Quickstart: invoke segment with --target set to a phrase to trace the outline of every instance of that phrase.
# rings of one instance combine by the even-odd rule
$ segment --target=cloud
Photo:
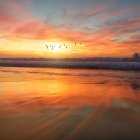
[[[139,35],[134,35],[132,36],[127,40],[122,43],[133,45],[137,45],[140,46],[140,33]]]
[[[64,8],[63,11],[63,18],[68,17],[72,19],[81,20],[79,21],[84,20],[85,20],[99,15],[103,13],[109,8],[111,7],[112,3],[112,1],[110,2],[111,1],[103,3],[95,4],[94,5],[84,8],[77,9],[75,8],[70,8],[72,9],[68,8]]]
[[[105,25],[106,26],[108,26],[109,27],[111,32],[122,33],[127,33],[135,31],[135,29],[139,28],[140,20],[140,18],[135,18],[133,19],[125,19],[117,20],[112,22],[112,21]]]
[[[56,38],[72,42],[83,42],[86,48],[90,50],[95,49],[99,49],[108,48],[111,52],[115,51],[126,50],[131,50],[132,45],[137,51],[140,40],[139,41],[139,36],[136,36],[138,33],[140,23],[140,19],[138,15],[138,6],[129,7],[120,9],[120,8],[113,9],[112,7],[115,1],[110,1],[93,5],[87,7],[77,8],[70,7],[72,8],[63,8],[60,18],[54,20],[53,17],[49,18],[44,22],[40,17],[34,17],[29,8],[30,5],[33,4],[32,1],[26,2],[14,0],[7,0],[5,3],[5,0],[0,0],[0,37],[10,39],[14,38],[18,39],[37,40],[44,40]],[[59,25],[54,21],[58,20]],[[136,12],[135,16],[131,13],[135,13]],[[124,36],[125,40],[122,39]],[[113,17],[118,17],[114,19]],[[54,23],[51,21],[53,19]]]
[[[0,3],[0,37],[4,38],[11,37],[12,37],[13,33],[20,26],[24,24],[25,24],[31,20],[35,20],[35,18],[28,12],[27,7],[27,3],[21,3],[21,1],[14,0],[10,0],[4,1],[6,0],[1,0]]]
[[[135,15],[137,15],[139,12],[140,6],[138,5],[135,6],[123,8],[116,8],[112,9],[114,8],[108,9],[105,13],[104,11],[104,15],[103,13],[101,17],[103,20],[107,20],[115,17],[128,17],[134,14]]]

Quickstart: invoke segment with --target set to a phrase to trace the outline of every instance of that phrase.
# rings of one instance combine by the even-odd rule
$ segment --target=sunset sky
[[[131,56],[135,52],[140,52],[140,0],[0,0],[0,57],[127,57]],[[51,48],[47,49],[45,48],[46,43],[49,47],[51,45],[56,47],[52,50]],[[69,47],[67,48],[62,44],[65,44]]]

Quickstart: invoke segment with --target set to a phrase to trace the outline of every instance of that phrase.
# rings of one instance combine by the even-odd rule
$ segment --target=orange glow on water
[[[62,133],[69,139],[77,139],[82,136],[83,138],[95,136],[101,138],[100,133],[102,129],[102,136],[114,136],[120,130],[126,135],[130,132],[128,129],[128,123],[132,133],[139,134],[139,124],[140,122],[138,113],[140,97],[139,94],[139,79],[133,79],[138,76],[136,72],[121,72],[103,71],[77,70],[55,69],[9,68],[1,68],[0,89],[1,94],[0,103],[0,123],[4,123],[4,127],[0,128],[2,138],[9,138],[12,134],[16,132],[16,138],[21,137],[27,139],[31,136],[38,140],[43,138],[58,139]],[[121,80],[120,75],[127,76],[122,79]],[[29,130],[23,133],[24,129]],[[64,129],[69,128],[67,132]],[[92,132],[96,129],[96,133]],[[127,79],[128,77],[134,80]],[[4,131],[9,132],[9,135]],[[126,126],[125,122],[128,122]]]

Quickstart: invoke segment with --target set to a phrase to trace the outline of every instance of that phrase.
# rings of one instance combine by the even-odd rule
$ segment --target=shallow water
[[[0,140],[93,140],[108,139],[113,140],[120,139],[118,140],[140,139],[140,72],[124,71],[94,70],[83,70],[39,68],[22,68],[0,67]]]

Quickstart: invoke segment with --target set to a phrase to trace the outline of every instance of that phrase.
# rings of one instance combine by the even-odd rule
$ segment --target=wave
[[[77,69],[101,69],[118,70],[129,70],[140,71],[140,62],[128,62],[120,61],[116,62],[104,61],[78,61],[64,60],[46,61],[16,61],[12,61],[9,60],[5,61],[0,61],[0,66],[15,67],[25,67],[48,68],[60,68]]]

